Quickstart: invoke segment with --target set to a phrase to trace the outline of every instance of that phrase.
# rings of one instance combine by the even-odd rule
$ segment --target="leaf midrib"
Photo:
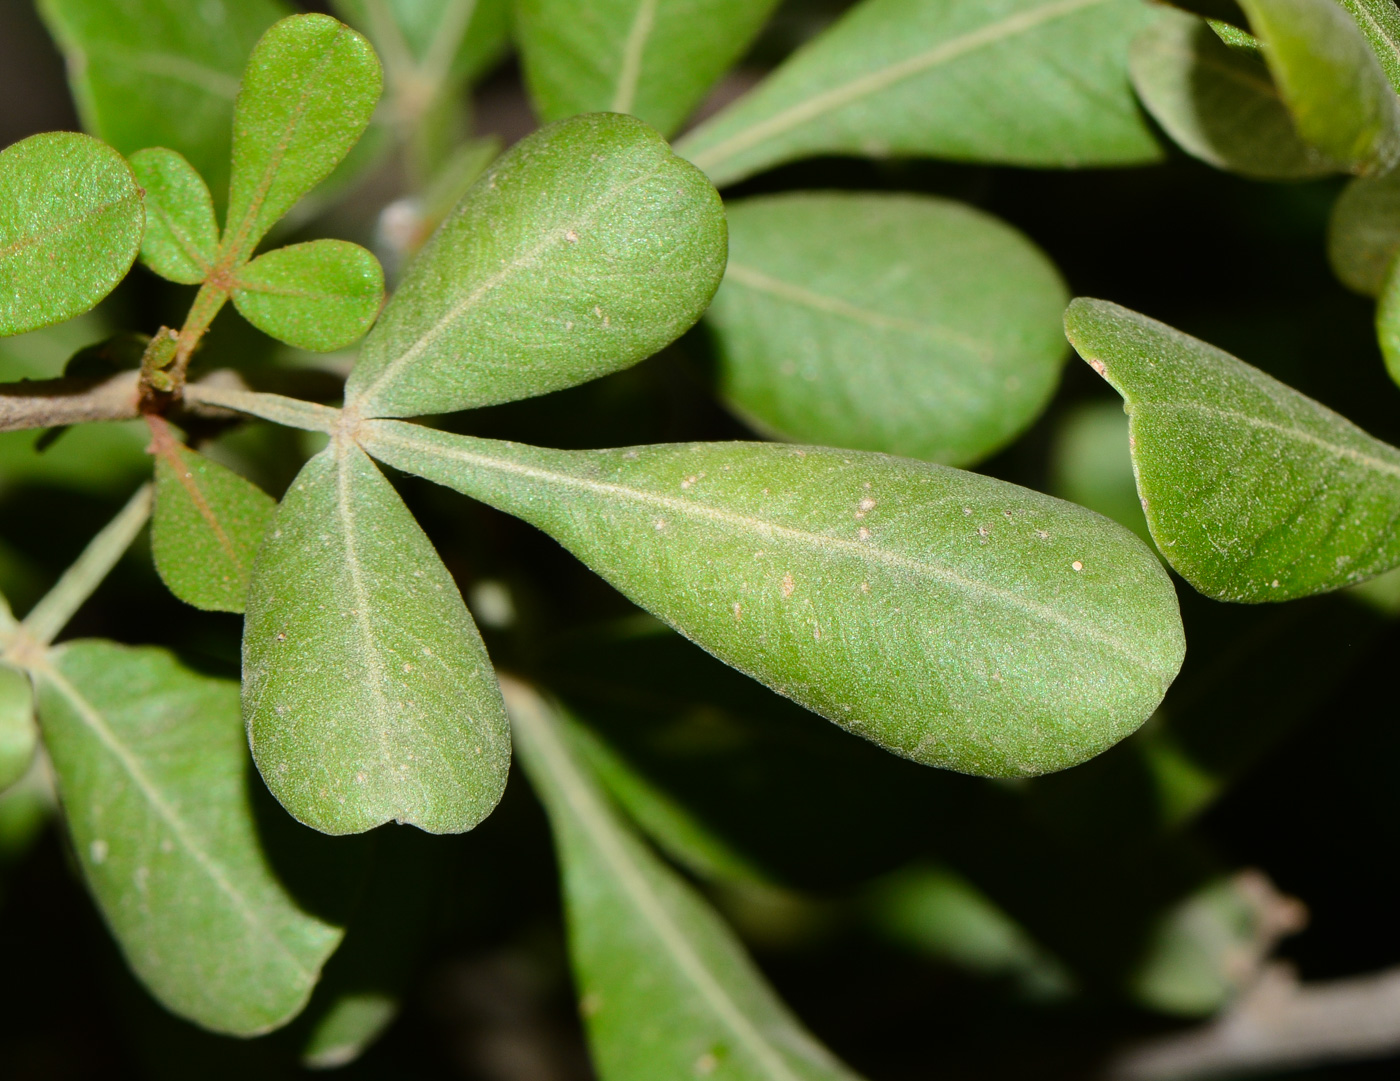
[[[139,202],[139,196],[130,193],[89,208],[68,218],[44,231],[28,234],[18,240],[0,248],[0,261],[7,259],[29,248],[55,238],[82,225],[90,219],[128,202]]]
[[[640,0],[626,39],[611,111],[628,114],[634,106],[645,50],[654,25],[657,4],[657,0]]]

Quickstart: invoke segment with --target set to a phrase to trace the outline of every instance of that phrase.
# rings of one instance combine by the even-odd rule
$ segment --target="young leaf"
[[[403,416],[439,413],[524,398],[575,385],[629,366],[655,353],[694,324],[709,303],[723,274],[727,248],[723,210],[718,195],[699,171],[676,156],[656,133],[635,118],[612,114],[592,114],[557,123],[527,137],[494,163],[416,259],[367,340],[346,387],[346,404],[366,417]]]
[[[28,769],[37,747],[38,734],[35,722],[32,685],[28,674],[6,664],[0,664],[0,793],[21,779]]]
[[[1133,41],[1130,64],[1133,83],[1146,108],[1181,147],[1194,156],[1218,168],[1261,179],[1298,179],[1345,171],[1345,167],[1299,138],[1263,58],[1226,45],[1207,23],[1183,13],[1165,12]]]
[[[1365,35],[1391,86],[1400,92],[1400,10],[1394,0],[1339,0]]]
[[[384,273],[376,257],[361,246],[341,240],[323,239],[277,248],[258,257],[238,270],[231,298],[241,315],[266,333],[293,346],[313,352],[331,352],[349,346],[362,337],[374,321],[384,298]]]
[[[795,193],[728,204],[730,258],[725,279],[706,318],[718,338],[722,394],[759,428],[794,440],[880,451],[954,464],[973,462],[1007,442],[1037,416],[1054,390],[1066,353],[1060,323],[1068,293],[1052,263],[1021,234],[978,210],[929,197]]]
[[[598,111],[632,113],[668,136],[676,130],[724,72],[745,53],[776,5],[776,0],[695,0],[682,4],[660,3],[656,0],[613,0],[581,6],[568,0],[524,0],[516,5],[517,34],[531,96],[539,115],[548,122],[579,113]]]
[[[1388,171],[1400,158],[1400,100],[1365,37],[1336,0],[1241,0],[1283,99],[1292,114],[1298,134],[1329,157],[1361,173]]]
[[[509,732],[495,679],[481,639],[450,575],[388,481],[355,445],[337,441],[308,463],[285,496],[255,564],[244,629],[244,710],[255,761],[272,792],[299,821],[332,835],[361,832],[387,821],[408,822],[435,834],[470,830],[494,808],[504,788],[510,759]]]
[[[1330,217],[1327,240],[1329,261],[1336,275],[1347,287],[1365,295],[1376,296],[1380,294],[1390,268],[1400,250],[1400,174],[1391,173],[1384,176],[1358,178],[1349,183],[1335,203]]]
[[[1400,501],[1400,451],[1373,438],[1346,419],[1221,350],[1132,311],[1101,300],[1076,299],[1065,314],[1067,335],[1081,355],[1123,396],[1130,419],[1130,439],[1139,492],[1153,538],[1169,563],[1198,590],[1215,599],[1248,603],[1284,600],[1340,588],[1400,565],[1400,537],[1393,527]]]
[[[211,194],[203,179],[179,153],[165,148],[149,148],[130,156],[130,164],[145,194],[147,225],[141,249],[141,260],[153,272],[172,281],[185,284],[200,284],[209,276],[217,257],[219,233]]]
[[[130,167],[116,151],[93,137],[67,132],[50,132],[29,137],[0,151],[0,302],[0,336],[13,335],[67,320],[92,308],[120,282],[135,261],[145,221],[140,190]]]
[[[382,71],[369,42],[345,25],[325,15],[309,14],[285,18],[266,31],[251,54],[236,101],[229,210],[221,253],[237,262],[247,258],[269,229],[342,161],[367,126],[382,90]]]
[[[234,102],[245,63],[260,35],[288,10],[279,0],[128,0],[39,0],[40,11],[66,58],[70,84],[85,128],[128,155],[147,147],[169,147],[183,155],[209,183],[220,206],[226,200]]]
[[[44,738],[53,762],[74,851],[86,881],[133,971],[170,1011],[216,1031],[248,1037],[282,1025],[304,1007],[324,962],[342,938],[339,926],[312,912],[278,877],[255,816],[249,784],[248,756],[235,683],[198,675],[161,650],[86,640],[59,647],[36,672]]]
[[[562,872],[572,962],[595,1067],[604,1081],[707,1076],[746,1081],[855,1081],[856,1076],[811,1036],[771,989],[732,932],[694,889],[668,868],[619,821],[581,762],[571,754],[561,718],[529,689],[510,684],[511,716],[523,764],[550,818]]]
[[[1033,166],[1125,165],[1158,160],[1161,151],[1133,98],[1126,74],[1127,44],[1152,16],[1151,8],[1134,0],[1009,0],[996,4],[967,3],[963,0],[864,0],[826,33],[796,53],[755,90],[678,142],[677,151],[706,171],[717,185],[727,184],[783,162],[819,154],[893,155],[908,154]]]
[[[162,579],[176,596],[197,608],[238,613],[243,611],[254,557],[277,503],[262,490],[230,470],[182,445],[162,419],[151,418],[156,485],[151,538],[152,555]]]
[[[1067,767],[1093,756],[1135,729],[1153,711],[1179,668],[1184,647],[1173,587],[1154,555],[1130,532],[1088,511],[1010,484],[946,467],[854,451],[739,443],[681,444],[586,452],[557,451],[441,433],[400,422],[372,421],[359,428],[366,450],[395,466],[454,488],[542,528],[634,601],[724,661],[854,733],[918,762],[987,776],[1029,775]]]

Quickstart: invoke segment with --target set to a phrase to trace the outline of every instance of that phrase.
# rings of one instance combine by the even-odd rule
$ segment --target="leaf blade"
[[[35,722],[33,689],[29,675],[7,664],[0,664],[0,792],[4,791],[23,778],[33,760],[38,744],[38,730]]]
[[[1184,649],[1173,589],[1156,559],[1135,536],[1099,516],[1027,490],[945,467],[853,451],[751,444],[679,444],[590,452],[563,452],[456,436],[387,420],[361,424],[361,442],[379,459],[477,498],[540,527],[632,599],[717,657],[839,725],[914,761],[970,773],[1017,776],[1064,768],[1105,748],[1146,719],[1175,675]]]
[[[295,347],[314,352],[332,352],[349,346],[366,334],[379,311],[384,295],[384,273],[376,257],[362,246],[341,240],[321,239],[283,247],[264,253],[239,269],[231,296],[237,310],[250,322],[269,335]]]
[[[219,233],[211,194],[203,179],[179,153],[165,148],[149,148],[132,155],[129,160],[138,181],[145,192],[147,226],[141,249],[141,262],[155,273],[169,280],[184,284],[200,284],[210,274],[217,257]]]
[[[1364,295],[1379,296],[1389,270],[1400,250],[1400,176],[1392,173],[1377,177],[1359,177],[1349,183],[1335,203],[1329,220],[1327,240],[1329,262],[1338,279],[1349,288]]]
[[[510,759],[509,736],[494,675],[479,636],[447,570],[386,479],[358,448],[335,443],[309,462],[284,498],[255,564],[244,627],[244,710],[255,761],[274,795],[298,821],[330,834],[362,832],[389,820],[407,822],[433,833],[464,832],[486,817],[502,795]]]

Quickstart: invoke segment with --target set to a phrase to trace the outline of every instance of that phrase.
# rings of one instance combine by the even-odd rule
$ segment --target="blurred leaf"
[[[1150,543],[1151,538],[1137,493],[1129,444],[1128,419],[1119,402],[1085,403],[1060,417],[1050,455],[1050,492],[1058,497],[1083,506],[1118,522]]]
[[[776,0],[692,0],[681,5],[648,0],[606,0],[582,6],[570,0],[523,0],[516,4],[517,33],[527,81],[536,111],[547,122],[579,113],[606,111],[633,114],[668,136],[677,130],[714,84],[745,53],[776,7]]]
[[[1392,173],[1385,176],[1357,178],[1348,184],[1334,205],[1328,227],[1328,258],[1334,272],[1345,286],[1364,295],[1379,296],[1391,265],[1400,251],[1400,173]]]
[[[1400,101],[1367,40],[1337,0],[1240,0],[1263,51],[1274,81],[1293,116],[1298,135],[1331,158],[1361,173],[1386,172],[1400,160]]]
[[[1156,161],[1162,154],[1132,95],[1126,72],[1128,42],[1151,18],[1151,9],[1135,0],[1010,0],[992,5],[953,0],[864,0],[824,34],[798,51],[757,88],[679,142],[677,148],[722,186],[786,161],[822,154],[914,155],[1032,166],[1122,165]]]
[[[1375,55],[1393,88],[1400,92],[1400,12],[1394,0],[1339,0],[1342,6],[1347,10],[1368,40]]]
[[[1387,370],[1394,381],[1400,384],[1400,276],[1396,270],[1393,262],[1378,299],[1375,318],[1378,340]]]
[[[1159,2],[1208,19],[1218,20],[1239,27],[1247,26],[1246,17],[1238,5],[1237,0],[1159,0]]]
[[[214,1031],[250,1036],[281,1026],[302,1009],[326,959],[340,942],[341,928],[308,910],[277,875],[255,820],[248,784],[248,760],[235,683],[196,675],[163,651],[88,640],[59,647],[38,671],[40,717],[78,862],[100,908],[134,972],[169,1010]]]
[[[38,733],[34,715],[34,695],[29,675],[7,664],[0,664],[0,793],[22,780],[33,761],[38,743]]]
[[[350,345],[363,336],[378,314],[384,295],[384,273],[376,257],[362,246],[340,240],[320,239],[276,249],[261,255],[238,270],[231,298],[241,315],[266,333],[295,347],[317,352],[332,352]]]
[[[389,821],[410,823],[432,833],[454,833],[471,829],[491,812],[504,790],[510,759],[509,732],[490,661],[452,578],[393,488],[355,445],[334,443],[306,465],[282,501],[255,565],[244,629],[244,708],[254,757],[270,790],[297,819],[328,834],[357,833]]]
[[[1066,768],[1098,753],[1135,729],[1155,708],[1179,668],[1184,647],[1173,587],[1159,563],[1135,536],[1095,514],[1014,485],[945,467],[854,451],[739,443],[677,444],[587,452],[559,451],[448,434],[398,422],[362,423],[359,436],[374,456],[523,518],[550,535],[633,600],[726,662],[851,731],[918,762],[982,775],[1019,776]]]
[[[595,1066],[602,1081],[706,1075],[729,1079],[851,1079],[855,1076],[807,1033],[772,991],[733,934],[704,900],[621,824],[583,765],[572,755],[558,716],[531,691],[511,684],[511,716],[523,764],[548,813],[561,865],[575,978]]]
[[[1066,313],[1066,330],[1077,351],[1125,398],[1139,492],[1154,540],[1169,563],[1198,590],[1215,599],[1249,603],[1286,600],[1348,586],[1400,564],[1400,538],[1394,531],[1395,508],[1400,498],[1400,451],[1373,438],[1346,419],[1221,350],[1132,311],[1101,300],[1076,299]]]
[[[92,137],[68,132],[50,132],[29,137],[0,151],[0,272],[0,336],[14,335],[64,321],[91,309],[120,282],[135,261],[145,222],[141,194],[131,169],[115,150]]]
[[[694,874],[709,881],[770,885],[771,879],[664,790],[656,786],[592,731],[580,724],[570,724],[567,731],[576,756],[580,757],[622,810],[668,857]]]
[[[343,19],[368,37],[384,59],[392,81],[397,63],[419,78],[436,76],[454,83],[473,79],[502,56],[509,39],[511,0],[332,0],[332,6]]]
[[[722,393],[738,412],[761,430],[799,441],[879,451],[959,465],[979,460],[1017,435],[1043,410],[1057,382],[1066,352],[1060,320],[1068,292],[1051,262],[1021,234],[988,215],[963,205],[927,197],[798,193],[727,204],[731,254],[724,282],[707,317],[720,345]]]
[[[726,233],[720,198],[701,173],[673,155],[663,140],[638,120],[614,114],[596,114],[560,122],[527,137],[494,163],[412,264],[368,339],[346,386],[346,402],[364,416],[403,416],[440,413],[538,395],[601,377],[647,358],[689,328],[702,315],[723,275]]]
[[[325,15],[311,14],[286,17],[264,33],[249,59],[236,102],[229,209],[220,255],[237,263],[248,258],[267,231],[318,183],[326,178],[357,142],[369,122],[383,86],[379,62],[368,42],[348,27]]]
[[[156,482],[151,544],[155,564],[164,582],[177,597],[200,609],[241,613],[244,608],[253,561],[277,502],[241,476],[182,445],[161,418],[151,418]]]
[[[39,0],[39,9],[66,58],[70,84],[85,128],[128,155],[146,147],[168,147],[182,154],[209,183],[220,206],[226,201],[234,102],[245,63],[260,34],[288,10],[280,0],[128,0]]]
[[[217,257],[219,233],[211,195],[203,179],[179,153],[163,148],[149,148],[131,155],[130,162],[139,183],[145,192],[147,224],[141,250],[141,260],[153,272],[172,281],[187,284],[199,284],[209,275]]]
[[[149,433],[140,421],[116,423],[86,424],[70,428],[58,442],[42,452],[35,447],[39,437],[32,431],[0,432],[0,493],[28,484],[53,486],[103,496],[126,486],[129,481],[150,472],[150,460],[145,452]]]
[[[1292,117],[1280,97],[1263,58],[1225,44],[1206,22],[1184,14],[1165,12],[1133,40],[1130,65],[1134,86],[1148,111],[1186,152],[1218,168],[1261,179],[1300,179],[1343,171],[1347,168],[1301,140],[1295,132]]]
[[[887,878],[872,889],[868,901],[872,920],[884,935],[933,958],[985,977],[1003,977],[1015,980],[1027,995],[1040,999],[1062,998],[1073,992],[1073,976],[1030,937],[1025,930],[965,878],[946,868],[912,867]]]
[[[24,776],[0,794],[0,868],[19,863],[27,853],[54,813],[56,802],[50,766],[46,755],[41,751],[34,755]]]

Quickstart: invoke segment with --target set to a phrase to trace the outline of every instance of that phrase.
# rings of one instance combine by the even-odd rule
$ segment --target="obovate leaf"
[[[1293,116],[1298,134],[1329,157],[1363,173],[1388,171],[1400,158],[1400,100],[1366,39],[1345,10],[1334,0],[1240,0],[1283,98]]]
[[[376,54],[363,37],[335,19],[316,13],[285,18],[266,31],[251,54],[236,101],[229,210],[221,254],[240,260],[249,256],[265,233],[346,156],[368,124],[382,90],[382,74]]]
[[[592,110],[631,113],[668,135],[677,129],[723,73],[745,53],[776,5],[776,0],[692,0],[683,4],[660,3],[656,0],[611,0],[581,6],[568,0],[524,0],[516,5],[517,35],[531,96],[539,115],[548,122]]]
[[[179,153],[165,148],[149,148],[130,156],[130,163],[140,185],[144,189],[147,225],[141,248],[141,260],[153,272],[170,280],[185,284],[200,284],[211,273],[217,256],[219,233],[211,194],[203,179]]]
[[[1344,171],[1346,167],[1300,139],[1262,57],[1228,46],[1206,22],[1183,13],[1165,12],[1133,41],[1130,66],[1134,85],[1146,108],[1180,146],[1194,156],[1218,168],[1261,179],[1297,179]]]
[[[1285,600],[1348,586],[1400,564],[1400,536],[1395,529],[1396,508],[1400,505],[1400,451],[1373,438],[1348,420],[1221,350],[1156,321],[1103,300],[1076,299],[1065,314],[1067,335],[1081,355],[1123,396],[1130,419],[1130,439],[1139,492],[1153,538],[1167,561],[1198,590],[1216,599],[1249,603]]]
[[[40,11],[66,58],[69,81],[85,128],[128,155],[147,147],[168,147],[182,154],[209,183],[220,206],[226,200],[234,102],[245,63],[260,35],[288,10],[279,0],[156,0],[39,0]]]
[[[1089,511],[1001,481],[936,465],[854,451],[744,443],[680,444],[582,452],[558,451],[448,434],[398,422],[372,421],[360,425],[360,440],[377,458],[472,496],[543,529],[635,602],[723,660],[854,733],[918,762],[984,775],[1026,775],[1061,769],[1093,756],[1136,728],[1154,710],[1180,665],[1184,647],[1173,587],[1154,555],[1130,532]]]
[[[140,246],[145,217],[135,177],[122,156],[96,138],[69,132],[50,132],[29,137],[0,151],[0,298],[0,336],[14,335],[63,321],[90,310],[119,283],[133,264]]]
[[[0,664],[0,793],[19,781],[27,771],[37,748],[38,734],[35,722],[33,694],[30,677],[25,673],[7,664]]]
[[[405,416],[439,413],[524,398],[575,385],[629,366],[655,353],[694,324],[709,303],[723,274],[727,247],[723,209],[718,195],[699,171],[674,155],[658,134],[633,117],[593,113],[554,124],[524,139],[492,165],[414,261],[367,340],[346,387],[346,403],[363,417]]]
[[[284,497],[257,559],[248,601],[243,643],[244,710],[255,761],[274,796],[301,822],[332,835],[361,832],[387,821],[407,822],[435,834],[470,830],[494,808],[504,788],[510,760],[509,730],[486,650],[450,575],[388,481],[354,444],[336,441],[309,462]]]
[[[85,878],[130,967],[170,1011],[215,1031],[248,1037],[280,1026],[304,1007],[324,962],[341,940],[341,927],[290,891],[273,863],[250,793],[247,745],[239,715],[237,683],[194,674],[165,651],[88,640],[58,647],[38,670],[39,712],[76,856]],[[334,878],[327,882],[348,895],[346,884]]]
[[[581,762],[571,754],[563,726],[568,723],[526,687],[509,684],[511,716],[523,766],[548,813],[561,865],[573,966],[594,1065],[603,1081],[666,1077],[712,1076],[732,1081],[855,1081],[856,1076],[813,1038],[774,993],[733,934],[708,904],[619,821]]]
[[[1339,0],[1342,6],[1347,10],[1368,40],[1375,55],[1393,88],[1400,92],[1400,10],[1394,0]]]
[[[156,486],[151,538],[152,555],[162,579],[176,596],[199,609],[243,612],[254,558],[277,503],[258,487],[227,468],[182,445],[161,418],[151,418]]]
[[[264,253],[238,270],[231,298],[241,315],[266,333],[297,348],[315,352],[331,352],[351,345],[366,333],[378,313],[384,294],[384,273],[376,257],[361,246],[341,240],[323,239],[283,247]]]
[[[954,464],[973,462],[1005,443],[1035,419],[1053,391],[1066,355],[1060,318],[1069,294],[1052,263],[1022,235],[994,218],[960,204],[926,197],[803,193],[729,203],[730,255],[726,277],[706,318],[719,340],[721,392],[755,427],[790,439],[892,453]]]
[[[1390,268],[1400,250],[1400,175],[1393,173],[1384,176],[1358,178],[1349,183],[1334,205],[1328,228],[1328,257],[1335,274],[1347,287],[1365,295],[1376,296],[1380,294]]]
[[[1162,154],[1132,95],[1126,72],[1128,42],[1151,18],[1152,8],[1135,0],[1006,0],[992,5],[959,0],[864,0],[827,32],[797,52],[757,88],[679,142],[676,150],[706,171],[717,185],[727,184],[786,161],[819,154],[891,155],[909,154],[1032,166],[1122,165],[1154,161]]]

